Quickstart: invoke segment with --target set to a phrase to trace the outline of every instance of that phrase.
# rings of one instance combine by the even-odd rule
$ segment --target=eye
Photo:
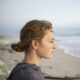
[[[52,43],[53,43],[53,40],[49,41]]]

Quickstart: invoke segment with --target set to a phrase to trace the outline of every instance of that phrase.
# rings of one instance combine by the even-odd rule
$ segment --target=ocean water
[[[56,41],[57,47],[64,50],[64,52],[70,55],[75,56],[80,58],[80,36],[64,36],[62,37],[58,36],[57,38],[56,36]]]

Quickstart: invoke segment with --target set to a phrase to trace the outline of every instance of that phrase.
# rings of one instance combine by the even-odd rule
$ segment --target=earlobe
[[[38,47],[38,41],[34,40],[32,40],[32,47],[33,49],[37,49]]]

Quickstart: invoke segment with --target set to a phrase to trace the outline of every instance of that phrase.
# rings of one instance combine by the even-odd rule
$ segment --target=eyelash
[[[52,43],[53,43],[53,41],[49,41]]]

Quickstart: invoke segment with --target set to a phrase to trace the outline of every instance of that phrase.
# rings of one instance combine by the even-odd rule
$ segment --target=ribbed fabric
[[[44,78],[41,72],[40,67],[34,64],[22,63],[18,63],[14,69],[12,71],[9,76],[7,80],[44,80]]]

